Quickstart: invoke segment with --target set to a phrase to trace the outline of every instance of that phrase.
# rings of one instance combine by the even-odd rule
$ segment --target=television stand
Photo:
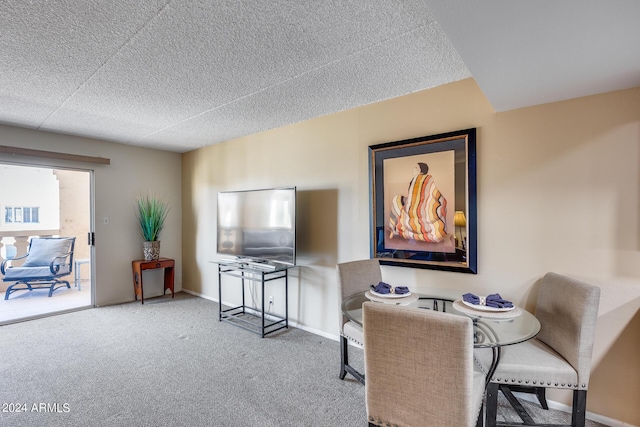
[[[218,282],[219,321],[223,321],[257,334],[263,338],[269,334],[288,327],[288,271],[292,266],[281,264],[269,264],[268,266],[273,268],[266,269],[264,264],[255,262],[222,260],[218,263]],[[285,313],[284,317],[265,312],[265,283],[284,278],[285,294]],[[242,304],[232,308],[223,309],[222,298],[222,276],[231,276],[241,279],[242,293]],[[248,307],[245,301],[245,282],[253,282],[261,284],[261,304],[259,309]]]
[[[257,268],[261,270],[267,270],[272,271],[276,269],[277,267],[273,264],[268,263],[252,262],[247,262],[247,264],[253,267]]]

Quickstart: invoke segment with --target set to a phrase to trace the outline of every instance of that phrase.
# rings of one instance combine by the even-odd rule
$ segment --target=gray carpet
[[[339,380],[339,343],[292,327],[264,338],[217,320],[217,304],[179,292],[173,300],[168,296],[145,301],[82,311],[0,327],[0,401],[0,426],[346,426],[366,426],[364,387],[349,377],[344,381]],[[567,414],[556,411],[543,411],[534,405],[526,404],[537,421],[540,412],[544,421],[567,420]],[[355,364],[362,364],[362,350],[352,352]],[[501,413],[510,418],[506,404],[501,400]],[[592,427],[601,424],[587,422]]]

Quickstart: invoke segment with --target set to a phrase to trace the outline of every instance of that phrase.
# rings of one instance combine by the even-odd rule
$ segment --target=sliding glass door
[[[3,280],[0,284],[0,324],[49,315],[94,306],[92,248],[88,240],[88,234],[93,232],[93,216],[92,201],[93,171],[0,163],[0,262],[20,257],[28,252],[30,239],[34,237],[76,237],[71,274],[60,279],[69,282],[69,287],[64,286],[56,289],[49,298],[49,289],[20,290],[6,296],[6,288],[14,283]],[[22,265],[23,259],[10,262],[15,266]]]

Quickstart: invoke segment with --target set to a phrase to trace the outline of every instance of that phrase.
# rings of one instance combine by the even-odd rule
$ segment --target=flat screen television
[[[258,261],[274,261],[290,265],[295,265],[296,259],[296,187],[252,190],[219,192],[217,199],[217,253]]]

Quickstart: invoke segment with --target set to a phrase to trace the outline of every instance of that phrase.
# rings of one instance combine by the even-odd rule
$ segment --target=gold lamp
[[[462,227],[466,227],[466,219],[465,215],[463,211],[455,211],[454,218],[454,224],[457,230],[458,229],[459,229],[460,235],[460,240],[461,246],[464,251],[465,248],[465,243],[462,237],[462,233],[461,229]]]

